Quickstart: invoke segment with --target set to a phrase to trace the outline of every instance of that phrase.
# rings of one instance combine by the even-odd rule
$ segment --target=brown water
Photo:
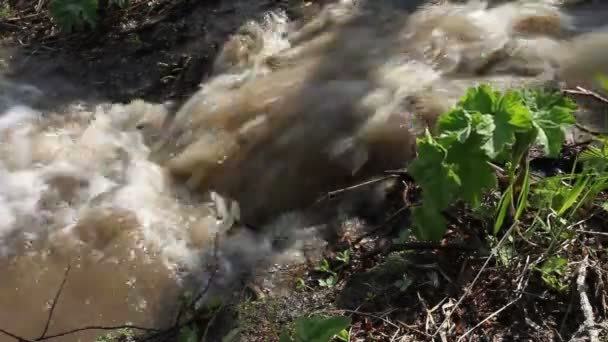
[[[188,286],[203,286],[214,234],[223,231],[226,222],[218,221],[207,190],[215,190],[239,201],[244,218],[262,222],[269,234],[298,227],[292,220],[272,221],[282,213],[301,208],[321,193],[412,159],[414,137],[445,108],[456,101],[467,87],[484,81],[501,88],[550,80],[567,62],[562,56],[571,38],[590,25],[580,18],[596,18],[605,12],[580,8],[572,18],[544,4],[521,6],[511,3],[487,9],[483,3],[428,6],[413,13],[378,2],[355,4],[342,1],[299,30],[289,25],[283,13],[269,13],[266,23],[248,23],[246,34],[228,44],[216,63],[216,73],[167,126],[163,126],[167,114],[162,106],[137,102],[130,105],[76,105],[59,113],[40,113],[26,106],[16,106],[17,98],[6,91],[0,99],[0,197],[0,327],[28,338],[37,337],[43,329],[50,305],[69,265],[70,271],[48,334],[91,325],[133,324],[159,327],[170,323],[181,286],[189,279]],[[222,286],[230,284],[232,274],[254,265],[256,259],[271,256],[270,237],[239,236],[226,238],[222,250]],[[84,333],[61,341],[92,341],[97,333]],[[172,179],[171,173],[191,179],[187,184]],[[4,84],[5,90],[20,85]],[[11,341],[2,335],[0,341]]]

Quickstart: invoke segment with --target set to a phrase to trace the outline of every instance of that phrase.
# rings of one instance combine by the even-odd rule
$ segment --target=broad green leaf
[[[350,317],[330,317],[328,318],[320,316],[314,316],[307,318],[300,318],[295,321],[295,342],[329,342],[332,338],[350,325],[351,321]]]
[[[468,138],[471,133],[471,117],[470,113],[462,109],[455,109],[445,113],[439,117],[437,122],[438,134],[444,138],[444,142],[449,136],[449,140],[453,140],[463,142]],[[444,146],[448,146],[450,143],[443,143]]]
[[[525,104],[532,111],[533,125],[538,131],[536,142],[540,144],[544,147],[544,152],[550,157],[556,157],[559,153],[565,137],[565,130],[575,123],[575,119],[571,112],[576,109],[576,105],[573,101],[557,92],[549,92],[541,90],[523,90],[520,93]]]
[[[416,235],[419,240],[428,241],[439,241],[444,235],[447,228],[445,220],[440,210],[432,205],[431,203],[423,202],[422,206],[413,208],[411,213]]]
[[[458,105],[468,111],[475,111],[479,112],[483,114],[490,114],[494,112],[498,97],[498,94],[492,88],[487,85],[478,85],[480,86],[469,88],[467,91],[465,96],[459,101]]]
[[[532,128],[532,114],[528,108],[525,105],[519,92],[513,91],[509,91],[500,99],[497,111],[497,116],[500,116],[507,121],[507,123],[519,130],[527,130]]]
[[[481,150],[480,145],[481,137],[476,135],[471,137],[465,144],[454,144],[447,155],[446,161],[454,165],[454,169],[460,181],[460,191],[463,199],[469,203],[474,208],[480,205],[483,192],[488,189],[496,187],[497,181],[494,171],[488,163],[490,158]]]
[[[426,137],[417,139],[417,158],[412,162],[408,168],[409,172],[417,183],[423,190],[424,201],[431,201],[438,209],[443,209],[449,205],[454,199],[459,187],[460,181],[452,167],[444,162],[446,155],[445,150],[438,144],[434,140],[427,131]]]

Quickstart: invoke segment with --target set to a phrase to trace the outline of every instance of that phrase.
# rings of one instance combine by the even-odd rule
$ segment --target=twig
[[[591,129],[579,123],[575,123],[575,127],[584,132],[589,134],[597,136],[604,135],[608,132],[604,132]],[[584,142],[587,143],[587,141]]]
[[[341,194],[345,192],[351,191],[361,187],[365,186],[386,180],[392,178],[398,177],[398,175],[393,174],[374,179],[368,181],[344,188],[335,190],[328,193],[320,197],[317,201],[317,203],[327,199],[332,199]]]
[[[591,91],[577,85],[576,89],[566,89],[561,91],[568,94],[581,95],[590,96],[595,98],[600,101],[606,103],[608,103],[608,99],[592,91]]]
[[[443,321],[433,334],[433,339],[439,333],[444,325],[448,322],[452,315],[456,310],[465,298],[471,291],[473,287],[493,257],[496,256],[498,250],[510,235],[512,231],[517,225],[518,221],[515,221],[505,233],[504,235],[498,243],[492,250],[489,257],[486,260],[469,286],[465,290],[463,294]]]
[[[579,291],[581,308],[585,319],[579,331],[583,331],[587,330],[591,342],[599,342],[599,331],[594,327],[596,326],[594,317],[593,310],[588,297],[586,293],[587,286],[586,285],[586,279],[588,263],[588,256],[585,256],[579,268],[576,283],[578,293]]]
[[[68,277],[69,273],[71,269],[71,265],[68,265],[65,271],[63,279],[60,285],[54,298],[53,302],[49,311],[49,313],[44,329],[39,338],[40,339],[44,338],[46,334],[48,331],[53,314],[56,306],[63,290]]]

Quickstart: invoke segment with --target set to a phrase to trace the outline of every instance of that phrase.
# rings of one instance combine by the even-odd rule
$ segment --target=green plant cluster
[[[88,24],[90,27],[95,28],[98,21],[98,17],[97,13],[99,5],[97,0],[51,0],[49,6],[49,13],[53,19],[64,32],[71,32],[74,30],[81,30]],[[116,5],[122,8],[126,7],[130,0],[109,0],[109,5]]]
[[[557,157],[565,137],[565,131],[576,122],[572,114],[576,107],[575,103],[558,93],[539,89],[516,89],[501,93],[485,84],[469,89],[454,108],[439,117],[433,136],[427,129],[425,136],[417,139],[417,157],[409,167],[409,172],[422,190],[422,204],[414,208],[412,213],[414,232],[419,239],[437,241],[442,238],[447,228],[442,212],[456,201],[463,200],[473,208],[480,206],[483,193],[497,187],[497,179],[492,161],[506,165],[510,185],[503,195],[497,216],[495,231],[500,227],[510,205],[516,200],[521,203],[525,198],[513,198],[518,172],[527,173],[526,157],[530,148],[537,144],[542,146],[547,157]],[[525,206],[518,205],[518,217]],[[524,196],[527,191],[521,191]],[[523,179],[527,182],[527,175]]]
[[[295,322],[295,326],[291,335],[287,328],[283,332],[280,338],[279,342],[329,342],[335,337],[343,341],[348,341],[348,333],[346,330],[351,323],[351,319],[348,317],[339,316],[333,317],[325,317],[317,315],[318,316],[304,317],[298,318]]]

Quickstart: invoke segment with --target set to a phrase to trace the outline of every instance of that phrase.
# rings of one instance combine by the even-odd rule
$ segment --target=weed
[[[540,144],[549,157],[557,157],[565,136],[564,131],[575,122],[571,112],[576,108],[574,103],[560,94],[538,90],[512,90],[501,94],[485,84],[470,89],[454,108],[440,116],[437,125],[437,135],[433,137],[427,129],[425,136],[417,139],[417,158],[412,163],[409,169],[414,179],[421,187],[423,200],[422,205],[414,208],[412,214],[416,237],[420,239],[439,241],[446,230],[446,222],[440,213],[456,200],[463,200],[474,208],[480,207],[483,191],[496,188],[498,184],[491,162],[496,161],[506,164],[509,184],[499,203],[494,230],[495,235],[501,227],[509,209],[516,203],[515,220],[524,212],[529,189],[528,164],[526,160],[528,150],[535,144]],[[514,189],[522,187],[519,196]]]
[[[87,25],[92,28],[96,28],[98,20],[98,0],[51,0],[49,6],[49,12],[54,21],[57,23],[62,30],[69,33],[75,30],[80,31]],[[110,0],[107,5],[112,5],[114,4],[121,8],[125,8],[129,4],[129,0]]]
[[[7,3],[8,4],[0,5],[0,19],[2,19],[7,18],[11,16],[11,9],[9,4]]]
[[[568,285],[566,281],[567,272],[566,271],[568,262],[566,258],[560,257],[552,257],[544,262],[542,266],[536,269],[541,272],[541,277],[546,284],[552,289],[559,292],[564,292],[568,289]]]
[[[347,317],[334,317],[313,316],[296,319],[294,326],[293,334],[290,334],[289,329],[284,329],[279,340],[281,342],[329,342],[334,336],[338,335],[340,339],[344,340],[345,330],[351,323],[351,319]],[[348,335],[346,331],[346,339]]]

